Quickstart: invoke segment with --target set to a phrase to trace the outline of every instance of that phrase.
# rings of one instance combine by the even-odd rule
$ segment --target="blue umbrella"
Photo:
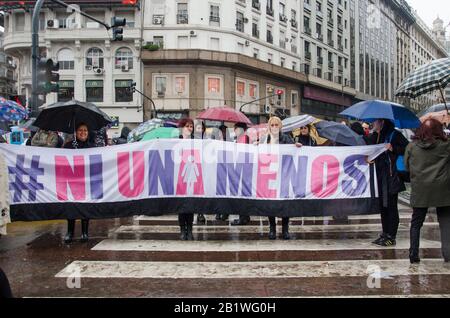
[[[28,113],[26,109],[22,106],[15,102],[10,100],[6,100],[4,97],[0,97],[0,120],[7,121],[18,121],[23,119],[27,117]]]
[[[411,111],[402,105],[396,103],[377,100],[372,100],[368,101],[363,101],[352,106],[339,114],[349,118],[360,120],[363,120],[368,122],[372,122],[378,119],[389,119],[394,123],[395,127],[403,129],[408,128],[418,128],[421,124],[421,123],[417,116]]]

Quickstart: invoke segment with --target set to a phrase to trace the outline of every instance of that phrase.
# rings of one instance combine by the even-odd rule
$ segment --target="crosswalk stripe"
[[[443,260],[432,260],[424,259],[420,265],[411,266],[407,260],[383,260],[304,262],[188,262],[141,262],[119,261],[75,261],[58,273],[55,277],[72,277],[76,275],[82,278],[141,278],[200,279],[204,278],[211,279],[242,278],[310,278],[333,277],[367,277],[383,279],[391,279],[397,276],[434,275],[450,275],[450,265],[444,265]]]
[[[243,240],[235,241],[231,240],[223,241],[185,241],[163,240],[129,240],[107,239],[101,242],[92,248],[92,250],[101,251],[142,251],[165,252],[228,252],[251,251],[299,251],[362,250],[383,250],[390,249],[394,250],[403,249],[409,249],[409,239],[399,239],[396,246],[386,247],[382,247],[372,244],[368,240],[362,239],[330,240],[329,239],[319,240],[307,240],[273,241],[261,240],[253,241]],[[421,242],[421,248],[441,248],[441,242],[422,239]]]

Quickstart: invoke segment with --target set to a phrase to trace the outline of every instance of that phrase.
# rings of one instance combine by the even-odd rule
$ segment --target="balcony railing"
[[[334,67],[334,62],[328,62],[328,67],[331,69],[335,68]]]
[[[273,17],[274,16],[274,12],[273,8],[269,7],[266,7],[266,14]]]
[[[258,0],[252,0],[252,7],[255,9],[260,10],[261,4]]]
[[[177,14],[177,24],[186,24],[190,23],[187,21],[189,20],[188,18],[188,14],[186,13],[182,13],[184,14]]]
[[[318,63],[319,64],[323,64],[323,57],[318,57],[317,61]]]
[[[291,26],[294,28],[298,28],[298,22],[295,20],[291,20]]]
[[[304,28],[304,32],[309,35],[311,35],[311,31],[312,32],[310,27],[309,26],[305,26]]]
[[[210,16],[210,22],[213,22],[220,23],[220,17],[218,16]]]
[[[305,59],[311,60],[312,56],[312,53],[308,51],[306,51],[305,54]]]

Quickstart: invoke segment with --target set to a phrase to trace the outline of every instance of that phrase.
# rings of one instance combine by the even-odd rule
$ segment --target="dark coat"
[[[387,208],[387,195],[394,195],[406,190],[405,184],[400,177],[396,167],[396,163],[398,156],[403,156],[408,145],[408,141],[401,132],[397,131],[392,124],[382,129],[379,136],[376,132],[369,136],[368,140],[368,144],[375,144],[392,143],[393,151],[387,151],[378,157],[375,162],[377,173],[378,188],[381,193],[381,197],[383,198],[383,206]]]
[[[95,144],[91,143],[89,140],[85,142],[84,142],[77,140],[77,146],[75,147],[73,143],[73,141],[71,141],[65,144],[64,147],[66,149],[79,149],[94,148],[95,146]]]
[[[416,208],[443,207],[450,207],[450,141],[445,141],[438,140],[434,142],[415,141],[409,144],[405,153],[405,168],[410,171],[411,183],[411,205]]]
[[[295,143],[293,139],[288,135],[280,132],[279,140],[279,144],[293,144]],[[264,143],[266,144],[270,143],[271,139],[271,138],[270,134],[267,134],[263,139],[261,142],[263,145]]]
[[[317,146],[317,144],[315,140],[310,136],[298,135],[300,136],[295,137],[294,139],[296,143],[300,143],[304,146],[309,146],[313,147]]]

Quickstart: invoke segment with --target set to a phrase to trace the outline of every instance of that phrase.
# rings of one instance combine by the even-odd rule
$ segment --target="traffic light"
[[[124,18],[120,18],[114,17],[112,18],[111,19],[111,27],[113,31],[113,41],[122,41],[123,39],[123,29],[122,27],[126,25],[126,19]]]
[[[279,88],[276,92],[277,96],[278,96],[277,105],[281,105],[282,101],[282,96],[284,93],[284,91],[280,89]]]
[[[47,94],[53,92],[58,92],[59,88],[59,73],[58,75],[59,68],[59,64],[57,61],[56,63],[51,59],[43,58],[39,58],[37,65],[37,90],[39,94]]]
[[[132,93],[135,93],[136,91],[136,87],[137,83],[136,82],[132,82],[130,86],[130,91],[131,89]]]

